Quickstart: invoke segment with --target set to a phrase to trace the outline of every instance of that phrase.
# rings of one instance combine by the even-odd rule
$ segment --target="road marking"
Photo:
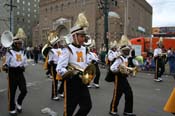
[[[1,93],[7,91],[6,87],[5,89],[1,89],[0,92]]]

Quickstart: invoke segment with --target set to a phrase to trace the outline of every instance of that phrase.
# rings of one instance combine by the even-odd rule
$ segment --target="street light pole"
[[[128,29],[128,0],[125,0],[124,5],[124,15],[125,13],[124,20],[124,35],[126,35],[127,37],[128,31],[127,27]]]
[[[13,34],[14,29],[13,26],[13,7],[18,7],[14,5],[13,6],[13,2],[14,1],[10,0],[10,4],[6,4],[4,5],[10,7],[10,30]]]
[[[108,30],[108,0],[104,0],[104,7],[103,11],[104,17],[104,41],[106,49],[106,54],[108,51],[108,40],[107,36]]]

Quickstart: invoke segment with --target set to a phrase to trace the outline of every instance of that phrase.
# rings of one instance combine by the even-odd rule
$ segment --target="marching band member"
[[[95,47],[95,41],[93,41],[91,45],[87,47],[87,52],[88,50],[87,55],[87,63],[90,64],[91,64],[91,63],[95,65],[96,69],[96,75],[93,81],[94,82],[87,86],[90,88],[94,86],[97,88],[99,88],[99,84],[100,74],[100,70],[98,65],[99,59],[97,55],[97,54],[92,51],[92,48]]]
[[[154,49],[154,58],[156,66],[155,74],[154,79],[155,82],[159,82],[162,81],[161,75],[162,77],[163,73],[163,67],[161,66],[163,66],[162,51],[162,46],[163,46],[162,42],[162,38],[160,38],[160,39],[157,43],[157,47],[158,48]]]
[[[8,89],[9,111],[10,115],[15,116],[17,115],[16,108],[19,114],[20,113],[22,112],[22,104],[25,97],[27,93],[26,81],[23,73],[25,70],[26,65],[27,67],[27,58],[23,50],[22,49],[23,39],[24,39],[22,35],[19,35],[20,29],[21,29],[20,27],[15,37],[13,37],[12,50],[11,48],[8,52],[7,50],[5,64],[4,63],[3,68],[8,74]],[[19,87],[20,93],[17,99],[17,101],[15,101],[15,96],[17,88],[18,87]]]
[[[87,57],[86,53],[86,49],[83,45],[85,41],[86,30],[85,29],[88,25],[88,23],[83,13],[79,14],[78,21],[77,21],[75,26],[72,27],[70,31],[71,33],[73,42],[67,46],[67,47],[64,51],[61,57],[58,61],[58,64],[56,69],[59,75],[60,74],[62,77],[68,72],[67,68],[69,64],[73,64],[84,69],[87,67],[86,57]],[[75,70],[73,70],[73,74],[69,75],[66,79],[62,78],[64,79],[64,116],[72,116],[75,110],[77,105],[79,105],[79,109],[76,113],[75,116],[88,116],[86,115],[90,112],[92,105],[90,94],[88,89],[87,85],[83,83],[81,78],[80,77],[81,75],[79,71]]]
[[[107,58],[106,59],[107,63],[109,66],[107,74],[105,78],[106,81],[109,82],[114,82],[115,79],[113,78],[115,77],[114,73],[110,70],[110,67],[113,63],[117,57],[118,55],[119,57],[120,53],[118,49],[117,48],[117,43],[116,42],[112,42],[110,45],[111,48],[108,52],[107,57],[106,55]]]
[[[125,42],[121,39],[120,43],[121,47],[120,46],[121,55],[117,58],[116,59],[112,65],[111,64],[110,70],[114,73],[115,73],[114,90],[113,94],[113,98],[111,102],[110,108],[110,112],[109,113],[114,116],[119,116],[117,112],[118,112],[117,106],[118,108],[119,101],[123,93],[125,94],[125,101],[124,116],[136,116],[133,112],[133,93],[129,83],[127,79],[128,76],[130,72],[126,70],[127,64],[128,64],[128,60],[127,58],[130,52],[130,46],[129,48],[128,43],[124,43]],[[126,72],[122,72],[120,69],[120,66],[123,66],[124,64],[124,71]],[[126,36],[125,35],[125,40],[126,42],[128,41]]]
[[[58,89],[57,91],[58,87],[57,89],[58,85],[58,80],[56,78],[57,73],[56,70],[57,63],[60,56],[62,52],[60,48],[59,47],[59,39],[56,34],[55,37],[50,42],[53,47],[49,52],[48,55],[48,63],[50,64],[52,79],[53,79],[52,82],[52,92],[51,96],[52,100],[58,100],[60,99],[58,95]]]

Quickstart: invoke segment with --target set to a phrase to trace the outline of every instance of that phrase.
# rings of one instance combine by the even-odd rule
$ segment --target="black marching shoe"
[[[137,115],[133,113],[129,113],[125,112],[122,114],[125,116],[135,116]]]
[[[114,112],[110,111],[109,114],[113,116],[118,116],[120,115],[116,112]]]

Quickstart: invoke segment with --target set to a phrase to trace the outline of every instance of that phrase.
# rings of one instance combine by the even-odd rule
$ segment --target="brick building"
[[[103,4],[103,0],[40,0],[40,4],[39,5],[40,9],[39,24],[39,42],[41,43],[37,43],[36,39],[34,39],[36,35],[32,36],[35,41],[33,41],[33,44],[47,43],[47,36],[49,31],[52,30],[57,30],[59,34],[59,36],[65,35],[65,34],[69,33],[69,30],[73,25],[76,20],[78,13],[83,12],[85,12],[85,14],[90,24],[89,29],[89,33],[92,38],[95,39],[96,43],[96,47],[99,51],[99,49],[104,41],[103,37],[104,33],[104,20],[103,13],[102,9],[100,9]],[[150,36],[151,34],[152,22],[152,7],[144,0],[108,0],[109,11],[112,11],[117,13],[120,17],[121,18],[109,18],[108,24],[109,30],[109,41],[119,40],[122,34],[127,30],[127,34],[129,38],[141,36]]]

